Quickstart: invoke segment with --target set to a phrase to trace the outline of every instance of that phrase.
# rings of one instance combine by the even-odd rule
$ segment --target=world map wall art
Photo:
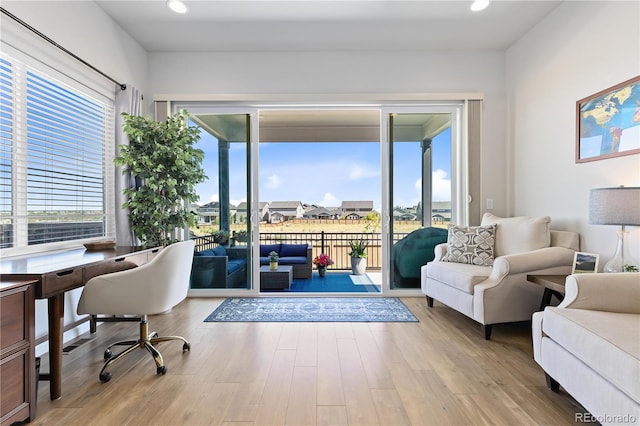
[[[597,93],[576,102],[576,162],[579,163],[632,154],[640,153],[640,75]]]

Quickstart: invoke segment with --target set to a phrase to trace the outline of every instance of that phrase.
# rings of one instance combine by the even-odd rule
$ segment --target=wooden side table
[[[565,293],[565,283],[567,275],[527,275],[527,280],[533,283],[543,286],[544,290],[543,297],[540,308],[541,312],[545,307],[550,305],[552,296],[556,296],[559,301],[563,300]]]

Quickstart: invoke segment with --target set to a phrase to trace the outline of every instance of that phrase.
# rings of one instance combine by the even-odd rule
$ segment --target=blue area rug
[[[349,273],[328,271],[324,277],[320,277],[315,270],[311,279],[300,279],[294,280],[287,292],[361,292],[367,292],[380,293],[379,286],[376,285],[365,275],[356,276]]]
[[[206,318],[204,322],[419,322],[399,298],[366,297],[262,297],[258,298],[248,297],[246,298],[228,298],[214,311]]]

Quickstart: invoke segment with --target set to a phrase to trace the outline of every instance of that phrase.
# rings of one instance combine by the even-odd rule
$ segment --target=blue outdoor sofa
[[[208,249],[194,253],[191,275],[191,288],[235,288],[246,287],[247,279],[247,267],[246,250],[225,249],[225,247],[220,245],[212,249]]]
[[[245,288],[247,281],[247,269],[246,248],[235,247],[227,248],[221,245],[211,249],[207,249],[194,253],[191,275],[191,288]],[[293,266],[293,279],[310,279],[312,275],[312,247],[307,244],[291,244],[279,243],[260,246],[260,265],[269,265],[269,252],[276,251],[279,256],[279,264]]]
[[[310,279],[312,276],[312,247],[308,244],[294,244],[279,243],[275,244],[270,244],[260,245],[260,265],[269,265],[269,253],[273,251],[277,252],[279,257],[278,265],[289,265],[293,267],[293,279]]]

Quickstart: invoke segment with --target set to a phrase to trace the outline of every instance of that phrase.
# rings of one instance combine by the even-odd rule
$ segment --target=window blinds
[[[2,93],[0,107],[0,130],[2,137],[2,180],[0,200],[2,212],[2,248],[42,244],[104,236],[107,213],[104,201],[108,187],[104,178],[110,174],[113,158],[113,102],[95,98],[83,92],[80,88],[62,83],[44,72],[9,58],[3,58],[1,79]],[[9,187],[11,196],[5,194]]]

